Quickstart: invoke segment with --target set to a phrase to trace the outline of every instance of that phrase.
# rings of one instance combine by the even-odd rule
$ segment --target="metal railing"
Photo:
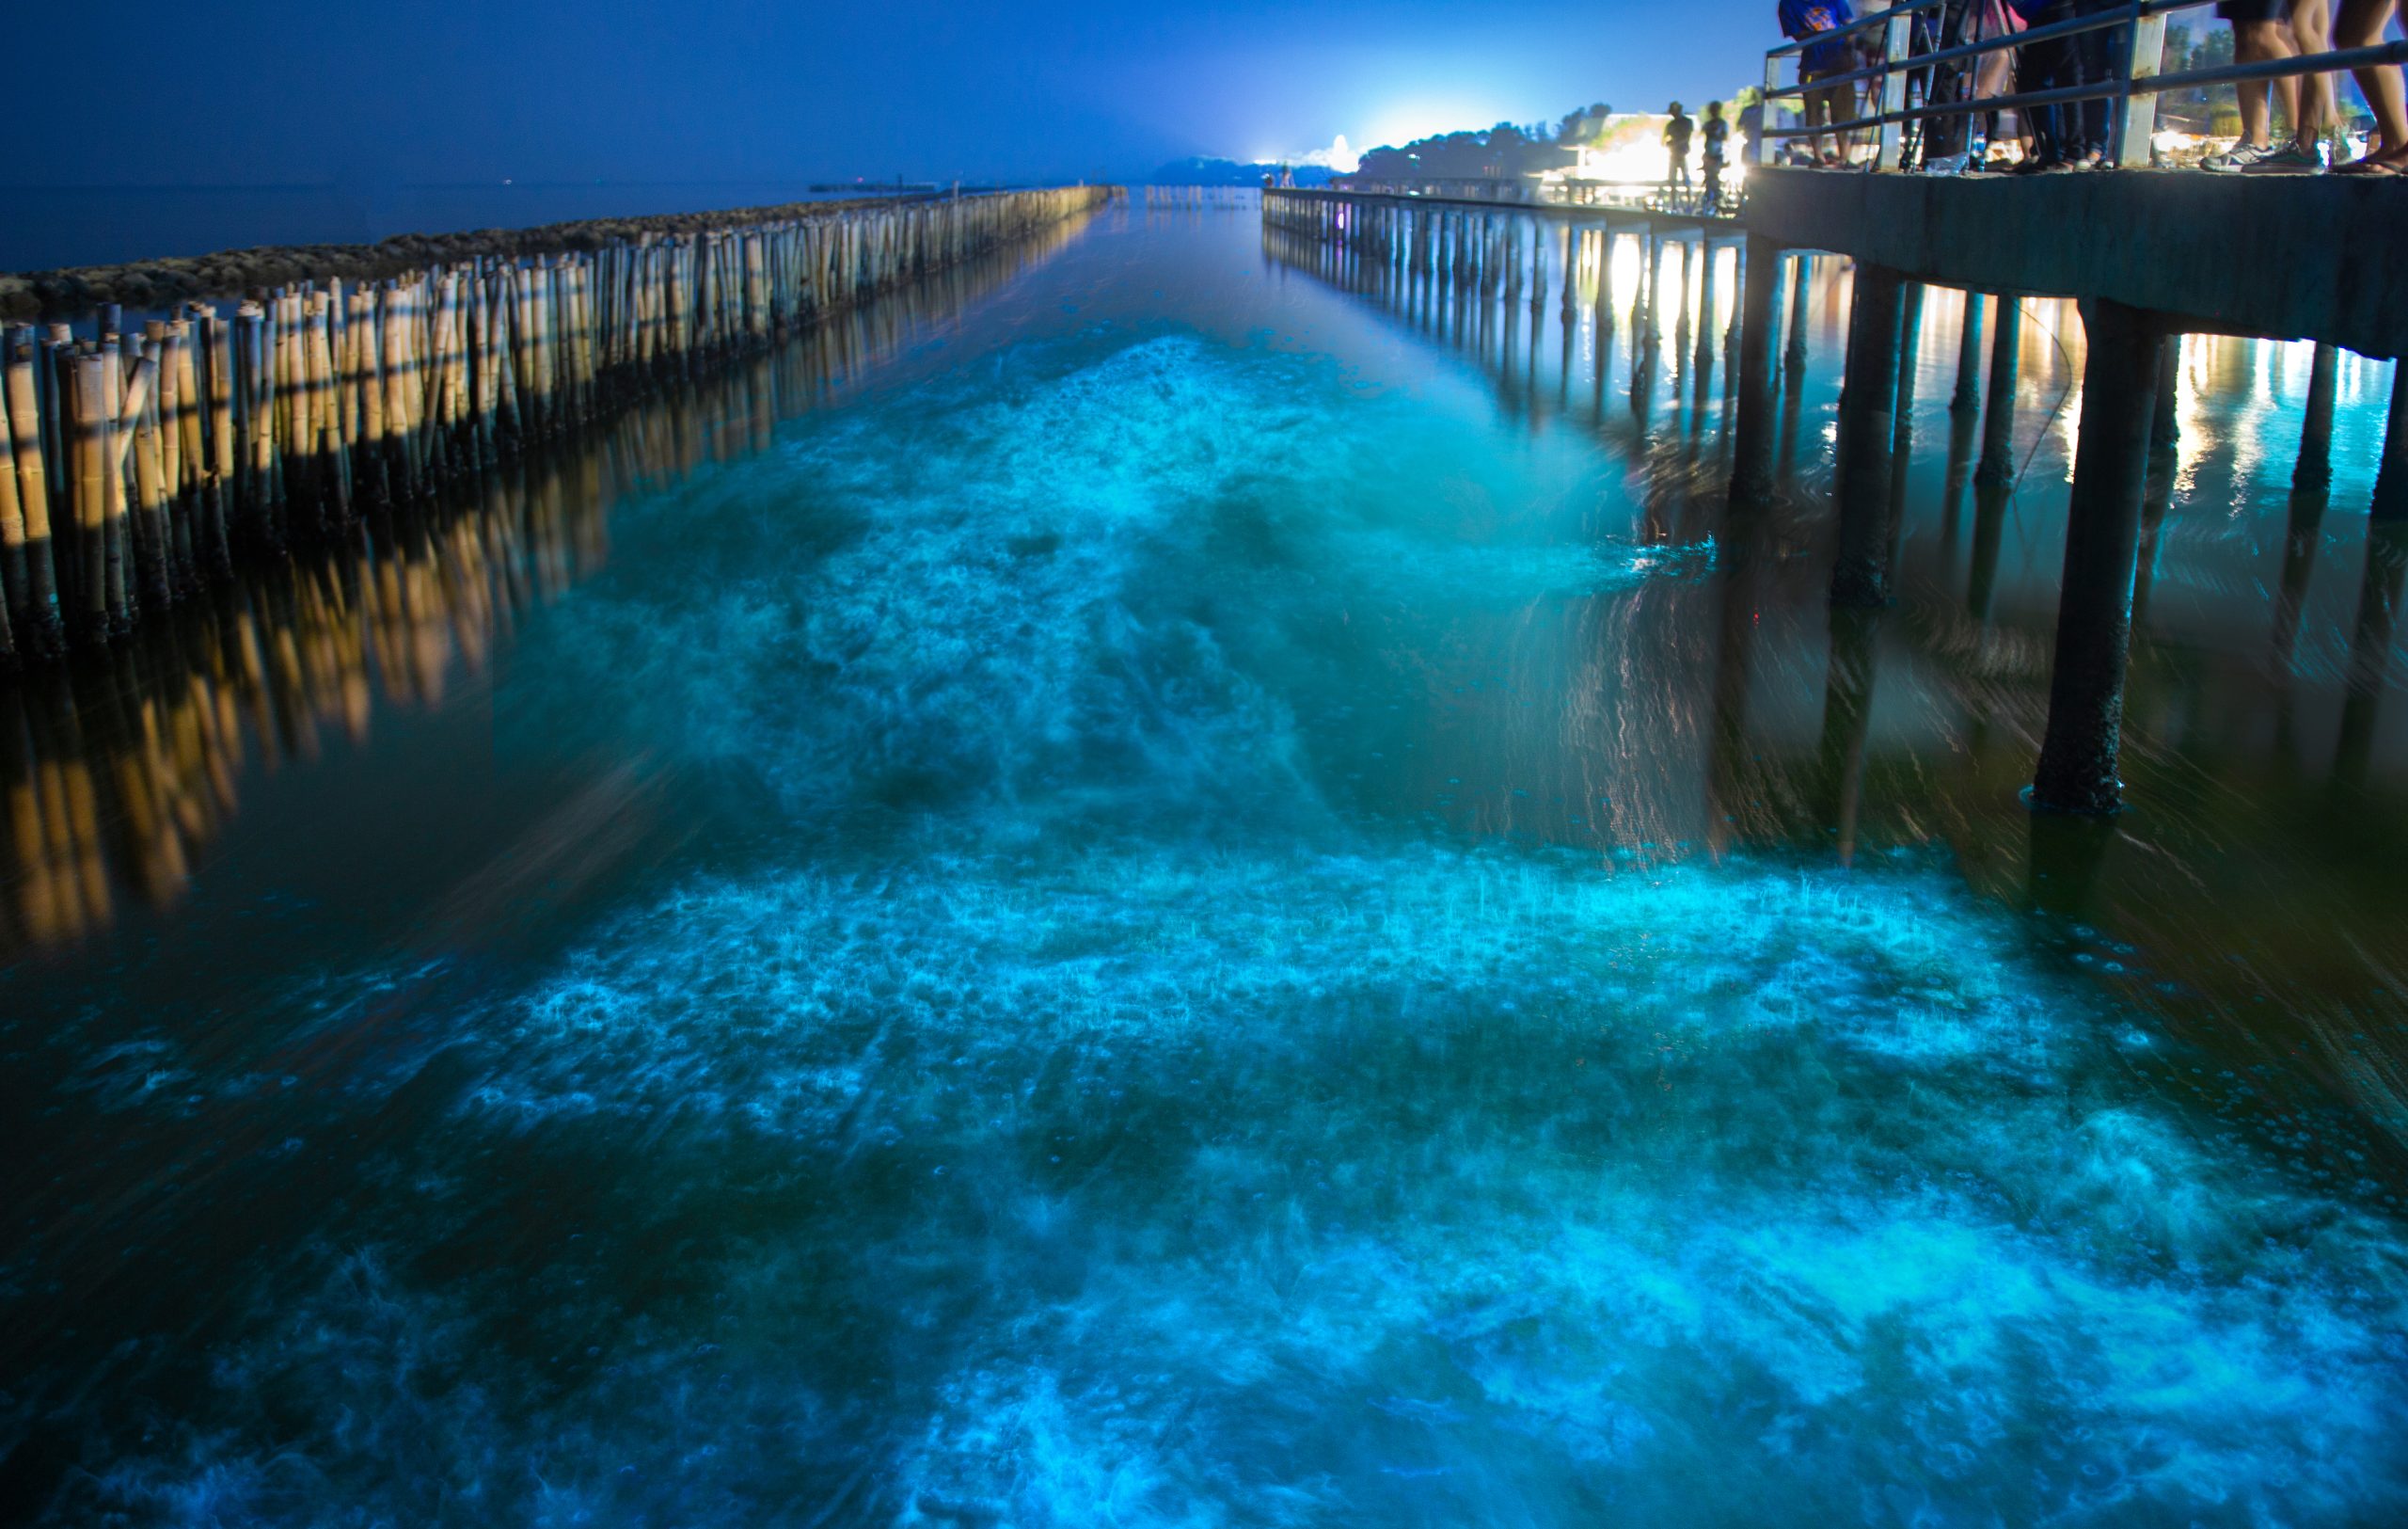
[[[1789,41],[1766,52],[1762,125],[1753,142],[1758,164],[1773,165],[1778,145],[1794,138],[1843,137],[1869,130],[1877,134],[1868,169],[1893,170],[1903,167],[1906,126],[1937,119],[2101,101],[2113,104],[2105,158],[2115,166],[2146,166],[2151,161],[2158,97],[2167,92],[2408,62],[2408,41],[2166,73],[2162,71],[2166,17],[2205,7],[2197,0],[2137,0],[2027,30],[1914,52],[1916,18],[1949,6],[1953,0],[1904,0],[1833,29]],[[2127,46],[2113,49],[2109,78],[2083,85],[1909,105],[1909,82],[1924,72],[1962,64],[1969,75],[1984,56],[2109,29],[2116,30]],[[1772,122],[1778,102],[1803,99],[1810,90],[1873,85],[1877,110],[1816,126],[1777,127]],[[1877,30],[1881,33],[1881,62],[1805,80],[1802,75],[1805,50]],[[1783,61],[1799,57],[1801,79],[1782,85]]]

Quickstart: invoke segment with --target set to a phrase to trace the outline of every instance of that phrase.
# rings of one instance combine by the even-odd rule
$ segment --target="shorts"
[[[2221,0],[2214,8],[2218,17],[2229,23],[2238,24],[2288,21],[2294,0]]]

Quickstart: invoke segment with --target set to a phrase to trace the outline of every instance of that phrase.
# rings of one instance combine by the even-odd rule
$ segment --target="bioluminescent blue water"
[[[1470,357],[1260,254],[1251,221],[1114,219],[837,396],[612,508],[608,556],[436,704],[257,785],[177,913],[0,975],[14,1224],[0,1273],[14,1360],[0,1385],[0,1504],[70,1524],[2371,1524],[2408,1510],[2408,1249],[2389,1149],[2355,1097],[2238,1059],[2135,974],[2173,957],[2003,906],[1940,839],[1871,834],[1852,855],[1714,831],[1821,787],[1770,767],[1790,709],[1823,720],[1822,637],[1806,702],[1781,688],[1804,549],[1743,546],[1692,503],[1686,416],[1642,436],[1671,498],[1599,434],[1531,426]],[[1944,661],[1887,658],[1889,683],[1936,693]],[[1739,678],[1727,634],[1764,629]]]

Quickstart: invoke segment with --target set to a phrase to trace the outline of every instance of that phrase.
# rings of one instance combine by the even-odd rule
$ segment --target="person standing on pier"
[[[1723,115],[1721,102],[1710,102],[1705,108],[1703,126],[1703,147],[1702,162],[1702,212],[1711,215],[1720,212],[1722,196],[1721,182],[1725,167],[1730,127]]]
[[[2242,136],[2231,151],[2205,160],[2204,168],[2221,171],[2320,170],[2322,167],[2320,138],[2336,116],[2333,85],[2328,75],[2315,74],[2239,82],[2237,91]],[[2330,51],[2328,0],[2222,0],[2215,13],[2232,25],[2236,63],[2248,64]],[[2289,141],[2276,146],[2271,133],[2270,88],[2292,131]]]
[[[2092,169],[2105,161],[2111,112],[2104,96],[2091,100],[2052,103],[2032,112],[2035,154],[2018,169],[2044,171]],[[2109,50],[2110,29],[2103,28],[2027,42],[2019,50],[2016,82],[2019,93],[2106,85],[2114,75]],[[2121,7],[2121,0],[2008,0],[2030,29],[2046,28]]]
[[[1670,107],[1670,119],[1664,133],[1663,140],[1670,155],[1670,168],[1666,182],[1668,200],[1675,187],[1685,191],[1691,187],[1688,162],[1695,126],[1679,101],[1673,101]]]
[[[1856,93],[1852,82],[1820,87],[1817,82],[1853,71],[1857,52],[1845,36],[1829,36],[1857,20],[1849,0],[1779,0],[1779,18],[1783,35],[1795,40],[1824,37],[1801,50],[1799,80],[1804,87],[1804,118],[1809,130],[1854,119]],[[1826,138],[1818,133],[1809,140],[1819,161],[1826,165],[1845,165],[1850,154],[1851,136],[1844,131],[1837,135],[1837,153],[1825,147]]]
[[[2363,159],[2341,167],[2337,173],[2392,176],[2408,173],[2408,94],[2404,94],[2401,69],[2396,64],[2383,64],[2357,68],[2353,72],[2376,121],[2377,133]],[[2343,0],[2334,29],[2336,44],[2344,50],[2381,44],[2399,0]]]

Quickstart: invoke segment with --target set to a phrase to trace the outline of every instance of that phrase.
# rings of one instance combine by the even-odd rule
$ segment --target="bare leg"
[[[2235,24],[2235,62],[2243,64],[2294,56],[2297,51],[2284,24],[2277,22],[2253,22]],[[2236,87],[2242,127],[2241,142],[2245,146],[2264,148],[2272,144],[2267,83],[2243,81]],[[2299,122],[2297,80],[2289,76],[2271,83],[2290,122]]]
[[[2335,84],[2329,72],[2303,76],[2299,116],[2294,119],[2294,140],[2302,146],[2313,149],[2325,132],[2338,121]],[[2332,51],[2329,0],[2298,0],[2289,23],[2298,52],[2303,56],[2314,56]]]
[[[2353,71],[2355,78],[2369,105],[2377,124],[2378,137],[2366,157],[2372,162],[2396,163],[2408,158],[2408,91],[2403,91],[2400,69],[2393,65]],[[2339,49],[2370,46],[2380,43],[2399,0],[2343,0],[2333,28],[2334,41]]]

